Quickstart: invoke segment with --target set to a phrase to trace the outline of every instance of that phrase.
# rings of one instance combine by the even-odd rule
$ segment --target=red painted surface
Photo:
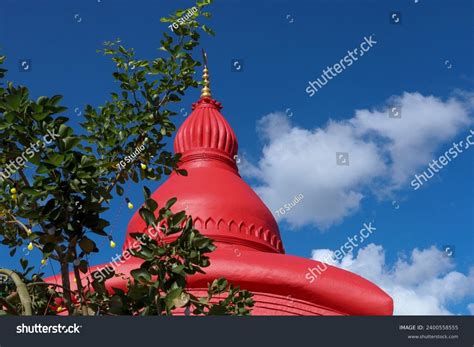
[[[174,212],[184,210],[195,219],[195,227],[202,233],[216,241],[217,250],[211,254],[211,267],[205,268],[206,274],[193,275],[188,281],[190,291],[201,293],[213,279],[224,277],[233,283],[253,292],[256,305],[252,313],[256,315],[391,315],[393,311],[393,300],[376,285],[352,273],[308,259],[285,254],[277,223],[272,214],[261,200],[239,175],[234,157],[238,150],[237,139],[232,129],[220,112],[221,104],[211,98],[203,98],[193,105],[193,111],[177,132],[174,144],[175,151],[183,154],[181,168],[187,170],[188,176],[173,175],[151,195],[160,205],[164,205],[171,197],[177,197],[178,201],[173,207]],[[146,227],[137,210],[128,226],[124,250],[135,241],[128,234],[135,232],[146,232]],[[128,273],[131,269],[139,267],[140,260],[132,258],[120,265],[117,272]],[[318,267],[325,270],[311,284],[306,276],[309,270]],[[107,282],[109,287],[125,288],[126,284],[123,279],[115,278]]]

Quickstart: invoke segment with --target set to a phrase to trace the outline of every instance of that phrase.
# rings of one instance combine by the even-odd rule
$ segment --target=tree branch
[[[13,271],[8,269],[4,269],[0,268],[0,273],[9,276],[13,281],[17,289],[19,297],[23,307],[24,315],[28,316],[32,316],[31,298],[28,292],[27,288],[25,284],[21,279],[19,275]]]

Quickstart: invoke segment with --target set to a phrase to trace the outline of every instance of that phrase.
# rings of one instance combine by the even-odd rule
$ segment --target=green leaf
[[[145,186],[143,188],[145,199],[149,199],[151,195],[151,192],[149,188]]]
[[[124,190],[123,187],[118,184],[116,186],[116,191],[119,196],[122,196],[124,194]]]
[[[45,118],[49,116],[50,115],[46,112],[43,112],[39,113],[34,113],[32,114],[32,118],[36,120],[37,121],[41,121],[45,119]]]
[[[162,17],[161,19],[160,17],[160,22],[172,22],[170,23],[174,22],[174,19],[170,18]]]
[[[168,201],[165,206],[168,210],[169,209],[176,203],[177,199],[178,198],[174,197],[169,200]]]
[[[118,315],[122,313],[123,303],[122,298],[118,295],[113,295],[109,302],[110,312],[112,314]]]
[[[21,100],[21,94],[14,94],[10,95],[5,96],[5,100],[8,105],[10,110],[15,110],[20,106]]]
[[[65,151],[69,151],[70,150],[76,146],[81,142],[81,139],[78,137],[67,137],[62,140],[64,144],[65,148]]]
[[[145,202],[146,205],[148,209],[149,209],[154,212],[158,207],[158,204],[155,200],[151,199],[147,199]]]
[[[54,96],[50,98],[50,102],[52,105],[56,105],[62,100],[63,96],[61,95],[54,95]]]
[[[185,267],[182,263],[181,265],[179,265],[175,266],[172,270],[172,272],[180,275],[185,275],[185,273],[183,271]]]
[[[203,26],[201,27],[203,31],[212,36],[216,36],[215,35],[214,31],[205,25],[201,25]]]
[[[54,250],[55,246],[55,244],[53,243],[46,243],[43,248],[43,250],[42,248],[43,253],[50,253]]]
[[[73,133],[73,129],[68,126],[64,124],[61,124],[59,128],[58,133],[61,138],[65,138],[71,136]]]
[[[59,167],[63,161],[64,159],[64,155],[55,153],[55,154],[52,155],[48,157],[49,158],[45,160],[45,164],[46,163],[50,164],[56,167]]]
[[[28,264],[28,260],[27,260],[23,258],[21,258],[20,261],[20,263],[24,271],[27,268]]]
[[[56,205],[57,201],[53,198],[54,199],[50,199],[42,209],[41,211],[41,215],[45,217],[49,215],[52,212]]]
[[[36,103],[40,105],[45,105],[47,103],[48,99],[48,97],[44,96],[40,96],[39,98],[38,96]]]
[[[175,94],[170,94],[169,96],[169,100],[173,102],[178,102],[182,99],[180,98]]]
[[[137,251],[132,251],[133,256],[149,261],[153,260],[154,256],[153,251],[149,248],[145,246],[142,246],[142,247],[136,250]]]
[[[189,294],[183,292],[183,289],[178,287],[170,291],[167,295],[165,299],[165,303],[168,308],[168,309],[179,308],[185,306],[188,302],[190,298]]]
[[[80,240],[79,244],[80,248],[87,254],[92,252],[95,250],[96,246],[94,242],[86,236],[85,236]]]
[[[175,226],[179,225],[186,217],[186,211],[181,211],[177,213],[172,217],[172,225]]]
[[[87,273],[88,269],[88,262],[85,260],[81,260],[78,267],[81,272],[85,274]]]
[[[153,213],[149,210],[143,207],[141,209],[140,207],[139,213],[143,220],[146,222],[147,226],[154,225],[155,223],[155,217]]]
[[[151,281],[151,276],[149,272],[146,269],[142,268],[138,268],[140,269],[135,269],[130,272],[130,273],[135,280],[140,283],[146,283]]]

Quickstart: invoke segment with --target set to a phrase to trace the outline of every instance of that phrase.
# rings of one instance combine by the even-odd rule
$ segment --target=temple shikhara
[[[277,223],[272,213],[247,183],[240,177],[236,161],[238,143],[235,133],[221,112],[222,104],[211,97],[207,65],[203,74],[204,85],[200,99],[192,107],[192,112],[178,130],[174,142],[174,151],[183,155],[179,168],[187,171],[188,175],[184,176],[173,173],[152,195],[159,205],[164,205],[171,197],[177,197],[177,203],[172,207],[175,212],[184,210],[193,217],[196,229],[213,240],[217,248],[210,256],[211,266],[204,268],[205,274],[197,274],[188,278],[188,290],[198,295],[206,291],[208,283],[219,277],[224,277],[230,282],[252,292],[256,301],[251,315],[391,315],[393,311],[393,301],[386,293],[374,284],[353,273],[309,259],[286,254]],[[129,233],[146,232],[147,227],[136,210],[128,226],[124,249],[134,241]],[[142,260],[133,257],[123,263],[117,271],[126,274],[139,266]],[[126,282],[117,276],[107,281],[108,287],[126,288]],[[307,274],[316,268],[323,269],[315,280],[309,281]],[[91,272],[106,266],[91,267]]]

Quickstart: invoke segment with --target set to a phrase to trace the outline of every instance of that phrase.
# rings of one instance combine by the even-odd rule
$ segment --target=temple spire
[[[204,97],[212,98],[211,93],[209,77],[207,63],[207,55],[203,48],[202,52],[204,65],[202,80],[203,80],[203,87],[201,93],[201,98],[206,98]]]

